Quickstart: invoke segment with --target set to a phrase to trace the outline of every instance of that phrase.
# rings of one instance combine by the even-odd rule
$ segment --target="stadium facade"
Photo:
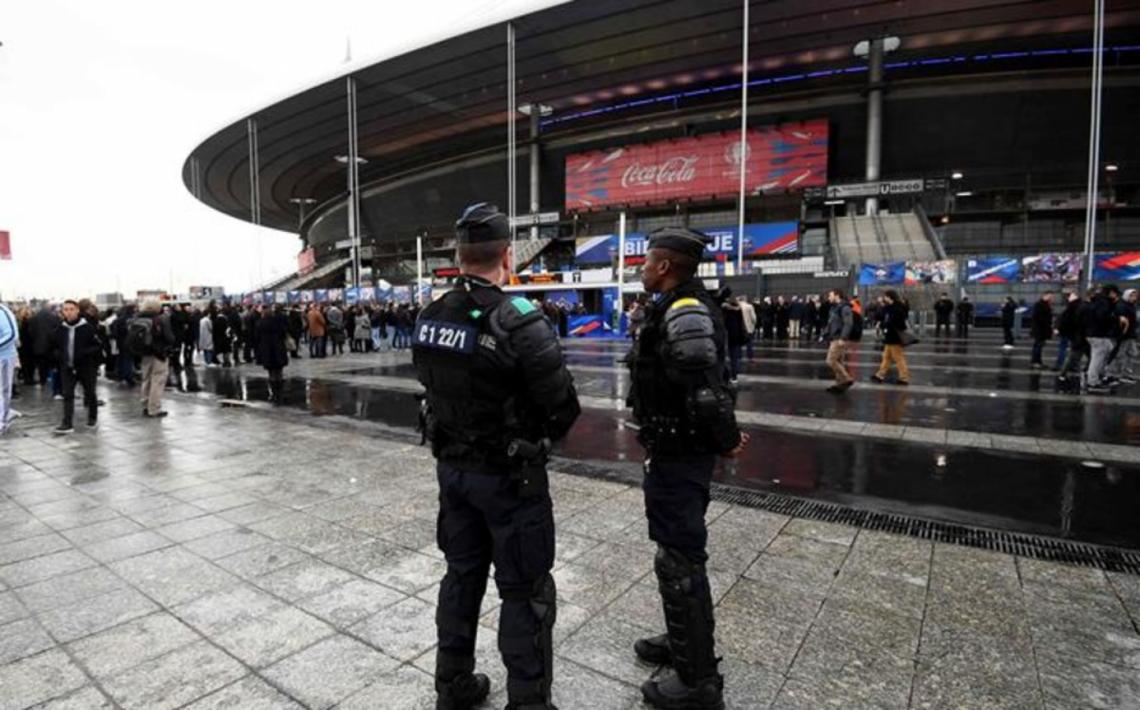
[[[1089,169],[1097,3],[1073,0],[945,0],[940,2],[833,0],[754,2],[748,9],[746,142],[740,140],[744,53],[744,6],[742,2],[620,0],[566,3],[482,28],[352,71],[262,109],[208,137],[184,162],[183,182],[200,201],[227,214],[300,236],[299,273],[261,288],[295,290],[414,280],[418,270],[444,278],[450,273],[454,216],[468,203],[488,200],[534,220],[520,219],[519,280],[549,286],[612,280],[619,249],[635,264],[643,235],[659,225],[681,223],[708,230],[719,240],[703,273],[731,279],[745,289],[798,292],[872,268],[864,283],[874,283],[901,261],[911,281],[958,280],[983,296],[1001,291],[1029,295],[1043,283],[1072,281],[1083,267],[1090,174],[1097,176],[1095,248],[1108,277],[1140,278],[1140,0],[1109,2],[1103,17],[1099,155]],[[746,167],[743,215],[739,190],[741,163]]]

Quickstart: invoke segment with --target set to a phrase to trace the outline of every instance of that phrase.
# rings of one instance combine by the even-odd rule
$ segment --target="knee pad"
[[[668,587],[684,593],[691,591],[694,576],[704,571],[704,567],[692,561],[678,550],[664,546],[659,546],[654,562],[655,573],[662,588]]]

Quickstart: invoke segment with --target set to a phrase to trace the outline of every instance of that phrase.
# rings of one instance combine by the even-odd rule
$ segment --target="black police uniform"
[[[509,709],[549,708],[553,658],[551,633],[555,619],[555,585],[550,572],[555,557],[554,522],[544,466],[549,442],[565,436],[581,410],[556,337],[540,311],[524,298],[511,298],[490,282],[465,274],[453,290],[422,310],[413,332],[413,357],[419,380],[426,387],[424,427],[437,461],[440,501],[437,541],[449,565],[440,590],[437,620],[439,639],[436,674],[439,708],[467,708],[487,694],[486,677],[472,674],[479,613],[492,561],[502,603],[498,645],[508,672]],[[507,239],[506,218],[489,205],[470,207],[457,226],[461,243]]]
[[[726,335],[720,307],[698,279],[693,278],[651,303],[636,343],[628,358],[632,383],[629,401],[647,456],[643,486],[650,538],[659,546],[654,566],[663,602],[667,634],[638,642],[634,650],[646,661],[672,664],[677,674],[662,681],[649,681],[642,687],[646,700],[660,707],[723,708],[723,683],[714,649],[713,605],[705,565],[708,559],[705,515],[710,498],[709,490],[717,456],[737,448],[741,438],[734,416],[734,394],[726,383],[725,355]],[[699,257],[709,239],[690,230],[664,229],[650,235],[649,248],[665,248]]]

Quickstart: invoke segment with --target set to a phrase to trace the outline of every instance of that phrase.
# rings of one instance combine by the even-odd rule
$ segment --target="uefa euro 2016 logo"
[[[745,162],[751,157],[751,147],[746,141],[743,145],[743,152],[741,142],[736,141],[726,144],[724,157],[727,162],[734,166],[739,166],[741,162]],[[743,153],[743,161],[742,158],[742,151]]]

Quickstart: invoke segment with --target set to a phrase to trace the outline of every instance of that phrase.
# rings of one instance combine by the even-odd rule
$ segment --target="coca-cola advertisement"
[[[739,191],[741,153],[740,132],[735,131],[682,139],[662,141],[570,155],[566,159],[566,210],[589,210],[616,204],[643,204],[686,198],[706,198],[718,195],[736,195]],[[751,194],[826,185],[828,125],[824,119],[807,122],[749,129],[745,148],[746,190]]]

